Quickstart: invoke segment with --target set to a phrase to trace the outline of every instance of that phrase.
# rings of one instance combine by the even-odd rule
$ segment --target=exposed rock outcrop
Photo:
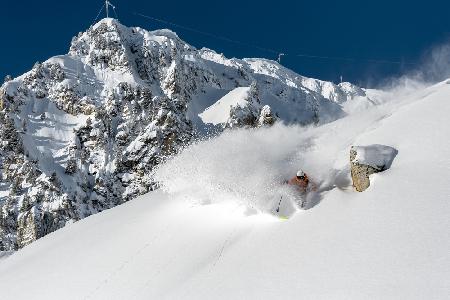
[[[351,178],[352,176],[353,185],[358,192],[364,192],[370,185],[369,175],[387,170],[391,165],[398,152],[397,150],[391,147],[382,145],[374,144],[376,145],[364,146],[352,146],[350,150]]]

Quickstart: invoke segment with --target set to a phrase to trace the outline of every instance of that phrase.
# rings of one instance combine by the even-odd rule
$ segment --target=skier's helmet
[[[297,177],[301,179],[305,177],[306,175],[303,170],[299,169],[296,174]]]

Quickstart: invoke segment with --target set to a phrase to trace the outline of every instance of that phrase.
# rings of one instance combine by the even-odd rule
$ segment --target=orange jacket
[[[287,184],[293,185],[299,188],[302,192],[306,192],[306,190],[308,186],[309,182],[309,178],[305,175],[305,178],[303,179],[298,179],[297,176],[295,176],[287,182],[289,183]]]

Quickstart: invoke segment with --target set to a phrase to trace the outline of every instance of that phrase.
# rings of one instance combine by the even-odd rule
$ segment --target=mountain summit
[[[147,31],[138,27],[128,28],[113,19],[104,19],[72,39],[69,54],[53,57],[42,63],[36,63],[31,71],[3,84],[0,91],[0,250],[16,250],[47,234],[75,221],[125,202],[158,187],[152,176],[154,167],[197,137],[232,128],[265,126],[268,120],[301,125],[326,123],[346,115],[346,102],[356,99],[360,105],[372,105],[371,92],[348,83],[335,84],[301,76],[272,61],[263,59],[229,59],[209,49],[196,49],[183,41],[171,30]]]

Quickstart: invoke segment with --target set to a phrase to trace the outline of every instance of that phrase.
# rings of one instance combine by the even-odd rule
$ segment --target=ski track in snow
[[[167,232],[169,225],[167,225],[165,229],[159,234],[157,234],[150,239],[144,246],[140,247],[137,251],[130,255],[130,257],[122,262],[118,267],[105,278],[92,292],[87,295],[84,299],[90,299],[95,296],[95,293],[100,290],[103,286],[107,285],[111,279],[119,274],[119,272],[129,265],[132,261],[136,260],[141,253],[147,248],[153,244],[163,233]]]

